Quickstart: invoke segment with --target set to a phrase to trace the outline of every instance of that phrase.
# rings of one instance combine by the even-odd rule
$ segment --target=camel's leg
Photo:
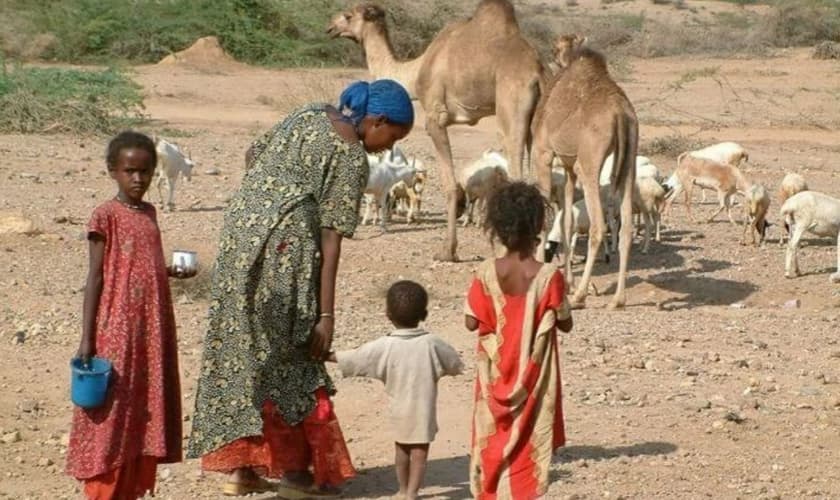
[[[799,242],[804,233],[806,228],[806,224],[796,223],[791,232],[786,252],[785,271],[785,276],[788,278],[794,278],[800,274],[797,255]]]
[[[572,242],[573,230],[576,236],[576,228],[573,227],[573,197],[574,187],[577,181],[577,176],[571,169],[567,169],[566,176],[566,183],[564,187],[565,194],[564,199],[564,204],[563,219],[562,223],[565,249],[565,261],[564,265],[566,278],[570,288],[574,285],[574,277],[571,268],[574,249]],[[576,245],[577,238],[575,237],[574,241]]]
[[[584,190],[584,198],[590,221],[588,249],[584,270],[571,303],[572,307],[583,307],[596,257],[600,246],[604,238],[605,228],[605,219],[599,191],[598,178],[598,166],[603,165],[603,159],[608,155],[604,152],[600,162],[596,159],[580,159],[581,182]],[[632,230],[632,223],[628,217],[624,230],[628,227]]]
[[[525,180],[526,174],[524,167],[526,156],[526,146],[530,133],[530,125],[539,95],[539,87],[537,79],[523,86],[521,82],[504,79],[496,84],[496,115],[504,140],[504,148],[510,163],[510,175],[515,180]],[[504,75],[516,80],[521,75]],[[550,195],[550,189],[546,195],[547,199]],[[512,96],[511,89],[515,89]]]
[[[579,233],[574,229],[570,242],[568,250],[568,254],[567,259],[571,262],[574,258],[574,254],[577,243],[579,237]]]
[[[442,248],[434,257],[435,261],[456,261],[457,238],[456,227],[457,196],[456,182],[450,142],[446,128],[448,120],[445,110],[438,115],[433,112],[428,115],[426,122],[426,129],[435,146],[439,173],[446,195],[447,205],[447,234]]]
[[[622,181],[617,188],[616,192],[622,195],[620,208],[621,222],[619,249],[619,272],[616,291],[614,296],[608,307],[610,309],[616,309],[624,306],[626,302],[625,288],[629,259],[632,243],[632,201],[633,187],[635,183],[635,168],[629,168]],[[635,156],[636,147],[631,147],[632,153],[631,159]]]
[[[551,167],[554,159],[554,153],[548,148],[540,146],[539,143],[534,148],[533,156],[536,162],[536,173],[537,185],[540,191],[541,195],[547,199],[551,199],[552,185]],[[545,229],[545,223],[544,227],[540,234],[540,239],[541,245],[544,249],[548,243],[548,234]],[[537,251],[536,260],[543,261],[546,257],[544,251]],[[568,242],[568,233],[565,233],[563,239],[564,244]],[[566,278],[570,283],[570,277],[568,272]]]

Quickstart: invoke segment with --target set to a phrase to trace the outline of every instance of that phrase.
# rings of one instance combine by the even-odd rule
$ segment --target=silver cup
[[[172,265],[176,272],[187,273],[192,273],[196,271],[198,263],[197,257],[197,253],[193,251],[181,250],[174,250],[172,258]]]

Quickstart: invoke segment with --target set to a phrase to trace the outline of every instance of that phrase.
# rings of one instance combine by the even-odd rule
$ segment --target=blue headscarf
[[[357,126],[366,115],[383,116],[390,122],[395,124],[413,126],[414,113],[410,97],[404,87],[394,80],[382,79],[371,82],[358,81],[351,84],[342,92],[339,101],[339,109],[343,114],[348,114],[351,121]]]

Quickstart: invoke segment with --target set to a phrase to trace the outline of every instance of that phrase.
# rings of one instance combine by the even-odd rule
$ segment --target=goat
[[[195,164],[188,153],[186,157],[182,151],[178,146],[163,139],[156,137],[154,138],[158,161],[158,171],[157,188],[163,209],[174,210],[174,195],[176,182],[179,176],[184,177],[187,181],[191,181],[191,172]],[[162,187],[165,181],[167,183],[168,191],[168,200],[164,203]]]
[[[840,200],[815,191],[804,191],[794,195],[784,202],[780,210],[780,214],[791,229],[790,239],[786,250],[785,265],[785,274],[786,278],[792,278],[801,274],[798,263],[797,252],[799,243],[805,231],[818,236],[831,237],[837,240],[837,271],[829,276],[832,283],[840,283]]]

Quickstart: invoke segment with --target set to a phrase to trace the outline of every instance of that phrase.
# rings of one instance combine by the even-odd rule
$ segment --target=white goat
[[[678,179],[677,188],[669,194],[665,212],[669,212],[672,204],[681,191],[685,191],[685,202],[689,218],[692,222],[696,222],[691,212],[691,192],[695,186],[708,189],[713,189],[717,191],[719,200],[719,208],[707,221],[712,222],[725,208],[731,224],[736,225],[731,213],[731,197],[737,192],[745,195],[750,186],[749,182],[737,167],[728,164],[724,164],[711,160],[685,155],[681,160],[675,173]]]
[[[366,224],[370,216],[371,208],[374,212],[372,222],[376,223],[377,219],[384,232],[387,215],[387,197],[393,185],[401,181],[409,183],[416,173],[414,166],[406,164],[404,156],[395,155],[393,151],[389,151],[381,158],[368,154],[369,174],[367,185],[364,192],[365,208],[362,224]]]
[[[572,206],[572,235],[570,241],[570,246],[567,252],[567,258],[572,258],[576,244],[579,235],[589,235],[590,221],[584,198],[574,202]],[[616,217],[619,212],[617,204],[618,200],[611,196],[612,186],[601,186],[599,191],[602,205],[606,210],[608,224],[613,235],[617,234],[618,226]],[[561,209],[556,212],[552,228],[547,237],[548,243],[545,250],[550,254],[546,258],[546,262],[550,262],[560,242],[564,241],[562,220],[565,212]],[[609,262],[612,246],[612,252],[616,252],[616,243],[615,238],[611,239],[604,238],[605,261]]]
[[[489,149],[483,152],[481,157],[467,166],[459,172],[458,183],[465,195],[466,207],[463,217],[463,226],[467,226],[473,219],[473,212],[477,204],[481,213],[484,209],[487,199],[492,192],[508,180],[508,161],[499,150]],[[475,217],[475,224],[479,226],[479,219]]]
[[[746,217],[744,223],[744,233],[742,236],[742,244],[746,244],[745,237],[748,229],[750,233],[752,245],[756,245],[755,233],[758,233],[759,237],[757,245],[759,246],[763,245],[768,224],[766,220],[766,216],[770,205],[770,198],[765,187],[758,184],[753,184],[746,193]]]
[[[183,177],[188,181],[191,180],[191,174],[194,164],[189,153],[186,157],[183,152],[178,146],[163,139],[156,137],[154,139],[157,153],[158,165],[158,171],[157,188],[163,209],[174,210],[174,200],[175,186],[179,175]],[[164,204],[162,186],[165,181],[168,187],[168,199]]]
[[[659,180],[660,174],[658,169],[647,156],[640,156],[636,156],[636,177],[653,177]],[[602,166],[599,179],[599,183],[601,186],[610,185],[614,160],[612,152],[605,160]]]
[[[778,192],[778,196],[780,205],[784,203],[790,197],[800,192],[808,190],[808,186],[803,176],[795,173],[786,174],[781,183]],[[781,235],[779,239],[779,244],[783,245],[788,233],[787,227],[783,224]]]
[[[785,275],[788,279],[800,275],[797,255],[798,245],[805,231],[818,236],[831,237],[837,240],[837,271],[830,275],[830,282],[840,283],[840,200],[815,191],[804,191],[794,195],[784,202],[780,210],[780,214],[791,229],[791,236],[786,250],[785,267]]]
[[[682,159],[686,156],[711,160],[725,165],[740,166],[741,162],[749,160],[749,155],[745,148],[734,142],[722,142],[698,150],[682,153],[677,160],[678,169]],[[675,171],[667,181],[665,181],[666,189],[670,191],[676,190],[679,186],[679,181]],[[706,203],[705,189],[701,189],[702,202]]]
[[[633,205],[633,213],[641,216],[644,221],[644,227],[645,233],[642,253],[648,253],[651,232],[655,229],[655,241],[661,242],[660,229],[661,223],[661,208],[664,202],[665,194],[665,190],[661,184],[653,177],[642,177],[637,179],[634,188],[632,201]]]

